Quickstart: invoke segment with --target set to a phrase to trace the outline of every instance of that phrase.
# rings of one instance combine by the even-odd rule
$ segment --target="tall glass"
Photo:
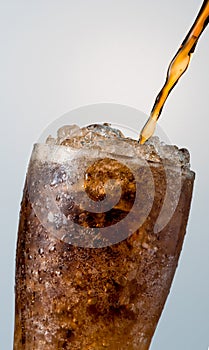
[[[96,134],[97,142],[82,144],[82,138],[76,138],[72,141],[67,139],[61,143],[35,144],[28,169],[21,208],[16,257],[16,286],[14,350],[56,350],[60,349],[75,350],[148,350],[156,327],[169,292],[183,242],[189,213],[194,177],[188,166],[188,153],[184,150],[173,150],[164,157],[152,145],[142,146],[135,141],[114,137],[105,138]],[[125,153],[121,145],[126,142]]]

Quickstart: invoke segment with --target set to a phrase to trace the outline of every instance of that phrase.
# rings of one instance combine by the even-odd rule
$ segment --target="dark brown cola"
[[[14,350],[140,350],[149,350],[150,343],[168,295],[181,251],[189,213],[194,177],[194,173],[189,170],[187,151],[171,146],[161,146],[160,151],[151,143],[142,146],[136,141],[124,138],[120,133],[104,125],[84,128],[72,137],[65,135],[64,139],[50,140],[44,145],[35,145],[29,166],[22,201],[18,236],[16,262],[16,286]]]

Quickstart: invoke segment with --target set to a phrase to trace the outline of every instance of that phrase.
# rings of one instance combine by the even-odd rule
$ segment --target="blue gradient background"
[[[0,154],[1,158],[1,227],[0,282],[0,348],[4,350],[12,350],[14,299],[14,273],[16,236],[20,203],[26,168],[33,144],[39,137],[44,128],[55,119],[71,109],[88,104],[104,102],[110,102],[128,105],[143,111],[148,114],[156,96],[164,82],[167,66],[191,25],[201,5],[202,1],[178,0],[147,0],[68,0],[4,1],[0,0],[0,96],[1,138]],[[171,291],[150,350],[207,350],[209,345],[209,248],[208,217],[209,175],[208,154],[209,144],[208,97],[209,71],[209,29],[206,29],[201,38],[189,69],[169,98],[160,121],[161,126],[173,142],[179,146],[188,148],[192,156],[192,168],[197,172],[192,208],[185,242],[180,262]]]

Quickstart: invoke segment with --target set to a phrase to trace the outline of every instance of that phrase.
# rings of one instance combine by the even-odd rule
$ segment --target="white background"
[[[1,169],[1,200],[0,311],[0,348],[4,350],[12,350],[14,302],[14,282],[15,250],[19,208],[26,169],[32,146],[46,126],[64,113],[74,108],[93,103],[110,102],[131,106],[149,114],[157,94],[164,83],[167,67],[191,25],[201,5],[202,1],[180,0],[49,0],[23,1],[0,0],[0,65]],[[209,29],[206,29],[201,38],[188,71],[171,94],[165,107],[159,123],[172,141],[179,146],[188,148],[192,156],[192,167],[196,172],[195,193],[185,242],[179,266],[168,301],[152,343],[151,350],[207,350],[209,343],[209,238],[208,227],[209,167],[208,163],[209,137],[208,99],[209,71]]]

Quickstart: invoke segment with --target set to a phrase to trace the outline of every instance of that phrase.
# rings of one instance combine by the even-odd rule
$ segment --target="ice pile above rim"
[[[190,169],[190,156],[188,150],[184,149],[180,149],[176,146],[172,145],[167,145],[161,141],[157,136],[151,137],[144,145],[140,145],[138,141],[124,136],[122,132],[118,129],[112,128],[110,124],[105,123],[103,124],[94,124],[81,128],[76,125],[67,125],[60,128],[57,132],[57,139],[50,136],[46,139],[46,144],[52,146],[61,146],[73,149],[100,150],[115,155],[128,157],[142,158],[151,162],[161,162],[161,160],[174,166],[179,164],[184,168]]]

